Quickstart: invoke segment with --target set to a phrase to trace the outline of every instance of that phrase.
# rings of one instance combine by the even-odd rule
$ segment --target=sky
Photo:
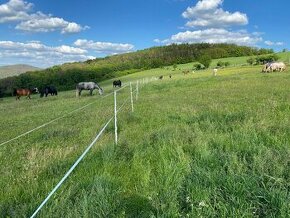
[[[59,0],[0,0],[0,65],[21,64],[28,64],[43,68],[68,62],[81,61],[109,55],[125,53],[155,46],[166,45],[174,43],[198,43],[202,42],[215,43],[232,43],[261,48],[272,48],[276,51],[290,48],[290,27],[289,0],[164,0]]]

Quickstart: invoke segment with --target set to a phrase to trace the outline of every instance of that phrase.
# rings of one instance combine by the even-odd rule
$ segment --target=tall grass
[[[167,77],[163,80],[154,82],[144,87],[135,106],[135,112],[131,114],[129,104],[119,115],[119,144],[114,146],[113,139],[114,128],[111,124],[101,139],[56,194],[41,211],[40,217],[234,217],[287,217],[290,213],[290,159],[290,117],[289,73],[260,74],[258,67],[220,69],[218,77],[212,78],[210,70],[185,76],[178,72],[171,80]],[[96,105],[88,108],[46,128],[33,133],[0,149],[1,176],[0,183],[0,212],[2,217],[25,217],[30,215],[92,139],[102,124],[112,115],[112,98],[84,97],[80,101],[69,97],[72,93],[66,92],[55,100],[49,99],[14,103],[13,99],[1,103],[2,108],[10,107],[1,135],[8,138],[23,129],[22,125],[16,126],[15,123],[26,123],[28,117],[36,123],[40,123],[40,115],[46,120],[78,104],[96,100]],[[129,96],[126,88],[119,97],[120,104]],[[150,70],[127,78],[133,79],[150,74]],[[44,113],[43,108],[53,104],[52,114]],[[154,74],[165,74],[167,69],[158,69]],[[26,111],[21,108],[34,106],[34,110]],[[15,116],[12,111],[19,112],[19,116]]]

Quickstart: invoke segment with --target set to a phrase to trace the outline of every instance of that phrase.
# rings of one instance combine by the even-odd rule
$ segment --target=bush
[[[177,68],[177,64],[174,64],[173,67],[174,72]]]
[[[261,56],[256,57],[255,61],[256,60],[255,64],[265,64],[271,62],[277,61],[279,58],[276,54],[271,54],[273,55],[263,56],[265,55]]]
[[[251,65],[252,65],[256,62],[255,58],[251,57],[252,58],[247,59],[247,63]]]
[[[218,61],[217,66],[218,67],[226,67],[230,65],[230,62],[226,62]]]
[[[212,60],[211,61],[211,57],[208,55],[201,55],[203,56],[199,57],[198,61],[206,68],[209,68],[210,65]]]
[[[200,70],[204,68],[200,63],[196,63],[195,65],[194,63],[193,70]]]

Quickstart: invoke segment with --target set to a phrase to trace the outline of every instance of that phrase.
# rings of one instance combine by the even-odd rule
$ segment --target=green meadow
[[[233,66],[218,70],[218,77],[213,77],[211,70],[198,71],[185,75],[181,72],[185,69],[191,69],[193,63],[178,66],[177,71],[172,71],[172,66],[140,72],[120,78],[123,82],[132,81],[135,89],[135,81],[164,75],[164,80],[155,80],[141,87],[137,102],[134,95],[134,113],[128,101],[118,116],[119,143],[114,145],[114,129],[112,121],[101,137],[71,175],[39,213],[38,217],[290,217],[290,71],[265,74],[260,73],[262,66]],[[75,98],[75,91],[62,92],[56,97],[41,98],[37,95],[33,95],[31,100],[10,98],[5,98],[0,101],[0,144],[25,132],[92,102],[89,106],[18,139],[0,147],[0,217],[29,217],[95,137],[102,127],[113,115],[113,94],[104,98],[96,94],[91,97],[86,91],[81,98]],[[130,95],[128,86],[120,91],[117,102],[120,107]],[[113,91],[111,79],[101,84],[107,94]],[[244,61],[235,59],[237,63]]]

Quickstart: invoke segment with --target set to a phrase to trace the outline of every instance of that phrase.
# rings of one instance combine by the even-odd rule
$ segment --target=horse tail
[[[13,90],[13,96],[16,96],[17,94],[17,89],[15,87]]]

